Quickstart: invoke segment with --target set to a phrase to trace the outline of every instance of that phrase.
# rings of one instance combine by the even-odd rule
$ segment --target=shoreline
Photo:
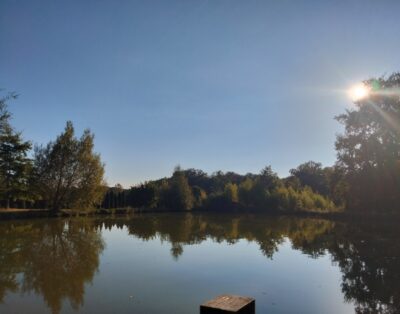
[[[62,210],[58,212],[54,212],[48,209],[8,209],[10,210],[0,209],[0,221],[24,219],[55,218],[80,217],[125,216],[130,216],[134,214],[138,214],[179,213],[201,213],[226,214],[261,214],[272,217],[285,216],[303,218],[308,218],[351,221],[359,221],[375,219],[382,220],[399,216],[398,214],[378,213],[367,213],[325,212],[286,212],[258,210],[253,209],[241,210],[208,210],[199,208],[187,211],[169,210],[161,208],[157,209],[135,208],[117,208],[115,209],[98,209],[90,211],[84,211]]]

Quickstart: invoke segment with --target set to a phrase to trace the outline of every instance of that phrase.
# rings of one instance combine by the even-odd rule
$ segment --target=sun
[[[370,94],[370,90],[365,84],[361,83],[356,85],[355,85],[349,89],[348,93],[351,99],[355,102],[359,101],[365,98]]]

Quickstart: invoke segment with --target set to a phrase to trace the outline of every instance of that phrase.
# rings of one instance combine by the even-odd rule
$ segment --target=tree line
[[[176,168],[171,177],[142,183],[125,190],[121,185],[106,187],[103,179],[104,167],[98,154],[93,151],[93,134],[87,129],[80,138],[76,138],[72,122],[67,122],[64,132],[46,146],[35,146],[32,159],[27,157],[32,147],[31,143],[23,140],[22,135],[10,125],[10,114],[5,103],[16,96],[12,94],[0,100],[0,196],[3,207],[25,207],[50,208],[56,211],[62,208],[82,208],[99,207],[108,209],[126,207],[149,209],[184,210],[198,209],[219,210],[254,209],[279,212],[312,211],[323,212],[337,211],[360,212],[397,212],[400,197],[400,73],[395,73],[387,77],[367,80],[363,83],[369,90],[369,95],[356,101],[353,107],[335,118],[344,126],[344,132],[338,135],[336,141],[337,161],[333,166],[323,167],[321,163],[310,161],[290,170],[290,176],[280,179],[269,165],[258,173],[241,175],[233,172],[216,172],[210,175],[201,170]]]
[[[226,211],[248,209],[268,211],[329,211],[340,210],[338,206],[326,195],[314,191],[312,187],[303,185],[297,177],[292,177],[284,179],[280,179],[270,166],[265,167],[259,174],[250,174],[242,175],[232,172],[224,173],[220,171],[209,175],[201,170],[195,169],[182,169],[178,166],[171,177],[147,182],[134,186],[129,189],[124,189],[119,185],[108,189],[102,204],[102,208],[110,208],[127,207],[148,209],[185,210],[197,209]],[[318,163],[316,167],[322,167]]]
[[[261,210],[284,211],[332,211],[397,213],[400,201],[400,73],[395,73],[387,77],[367,80],[363,82],[369,93],[367,97],[357,100],[352,108],[334,118],[344,126],[344,133],[338,135],[335,144],[337,155],[337,161],[333,166],[323,167],[321,163],[313,161],[306,162],[291,170],[288,178],[279,178],[269,165],[258,174],[239,175],[233,172],[216,172],[211,175],[196,169],[181,170],[178,166],[170,178],[142,183],[125,190],[120,186],[108,190],[102,205],[106,208],[126,206],[149,208],[162,208],[178,210],[188,210],[193,208],[214,209],[256,208]]]

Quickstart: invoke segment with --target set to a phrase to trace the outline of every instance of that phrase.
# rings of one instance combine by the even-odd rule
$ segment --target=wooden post
[[[204,303],[200,307],[200,314],[225,314],[229,313],[246,314],[255,314],[255,299],[247,297],[238,296],[232,295],[220,295],[214,299]]]

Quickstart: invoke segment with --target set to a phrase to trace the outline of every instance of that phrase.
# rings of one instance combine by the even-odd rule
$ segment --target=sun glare
[[[369,95],[370,90],[369,89],[365,84],[361,83],[359,84],[358,84],[349,89],[349,92],[348,92],[351,99],[356,102],[357,101],[359,101],[365,98]]]

